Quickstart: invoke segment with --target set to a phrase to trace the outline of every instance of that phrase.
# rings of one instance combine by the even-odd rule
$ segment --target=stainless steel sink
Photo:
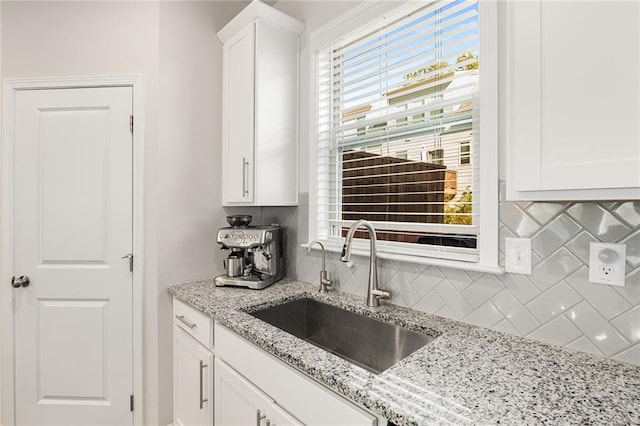
[[[374,373],[381,373],[434,339],[435,337],[422,334],[311,299],[305,298],[250,313],[251,315],[339,356]]]

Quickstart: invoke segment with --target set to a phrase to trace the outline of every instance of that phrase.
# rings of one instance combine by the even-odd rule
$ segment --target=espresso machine
[[[278,225],[266,226],[249,226],[252,217],[248,215],[235,215],[226,217],[231,227],[219,228],[217,235],[217,240],[222,249],[229,250],[229,254],[223,262],[226,273],[215,278],[213,283],[217,286],[239,286],[254,289],[262,289],[281,279],[284,271],[283,240],[282,230]]]

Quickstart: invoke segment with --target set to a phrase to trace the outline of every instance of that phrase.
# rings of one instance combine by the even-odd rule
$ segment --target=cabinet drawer
[[[213,320],[209,317],[180,301],[176,299],[173,299],[173,324],[179,327],[193,337],[207,348],[213,349]]]

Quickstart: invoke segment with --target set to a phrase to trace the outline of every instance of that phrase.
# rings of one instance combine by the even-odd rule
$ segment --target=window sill
[[[500,275],[505,273],[504,268],[497,265],[488,265],[472,262],[411,255],[385,252],[377,252],[377,258],[381,259],[426,265],[451,268],[484,273],[490,273]],[[342,253],[342,244],[336,244],[336,242],[327,240],[320,240],[323,244],[326,251],[338,253]],[[353,247],[351,255],[369,257],[369,250]],[[320,250],[319,246],[315,244],[310,248],[313,250]],[[309,244],[305,243],[300,246],[309,249]]]

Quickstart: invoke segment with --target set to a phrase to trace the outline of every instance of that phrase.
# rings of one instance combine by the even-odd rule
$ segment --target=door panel
[[[108,172],[106,167],[109,154],[108,134],[109,108],[81,109],[50,108],[40,110],[41,143],[39,195],[40,216],[42,223],[39,239],[41,244],[42,264],[106,264],[107,240]],[[75,235],[72,240],[68,235]]]
[[[14,289],[15,377],[16,423],[23,425],[123,425],[132,423],[129,401],[133,386],[132,355],[132,277],[128,260],[121,257],[132,252],[132,135],[128,126],[132,108],[132,89],[128,87],[17,91],[15,99],[15,155],[14,194],[15,275],[29,275],[31,284],[27,287]]]
[[[40,349],[38,369],[39,401],[60,402],[72,403],[78,399],[97,402],[106,401],[108,391],[106,387],[109,374],[109,366],[105,362],[108,343],[105,338],[107,301],[61,300],[41,300],[39,304],[38,344]],[[71,346],[74,351],[68,351]],[[71,370],[75,374],[68,374]]]

